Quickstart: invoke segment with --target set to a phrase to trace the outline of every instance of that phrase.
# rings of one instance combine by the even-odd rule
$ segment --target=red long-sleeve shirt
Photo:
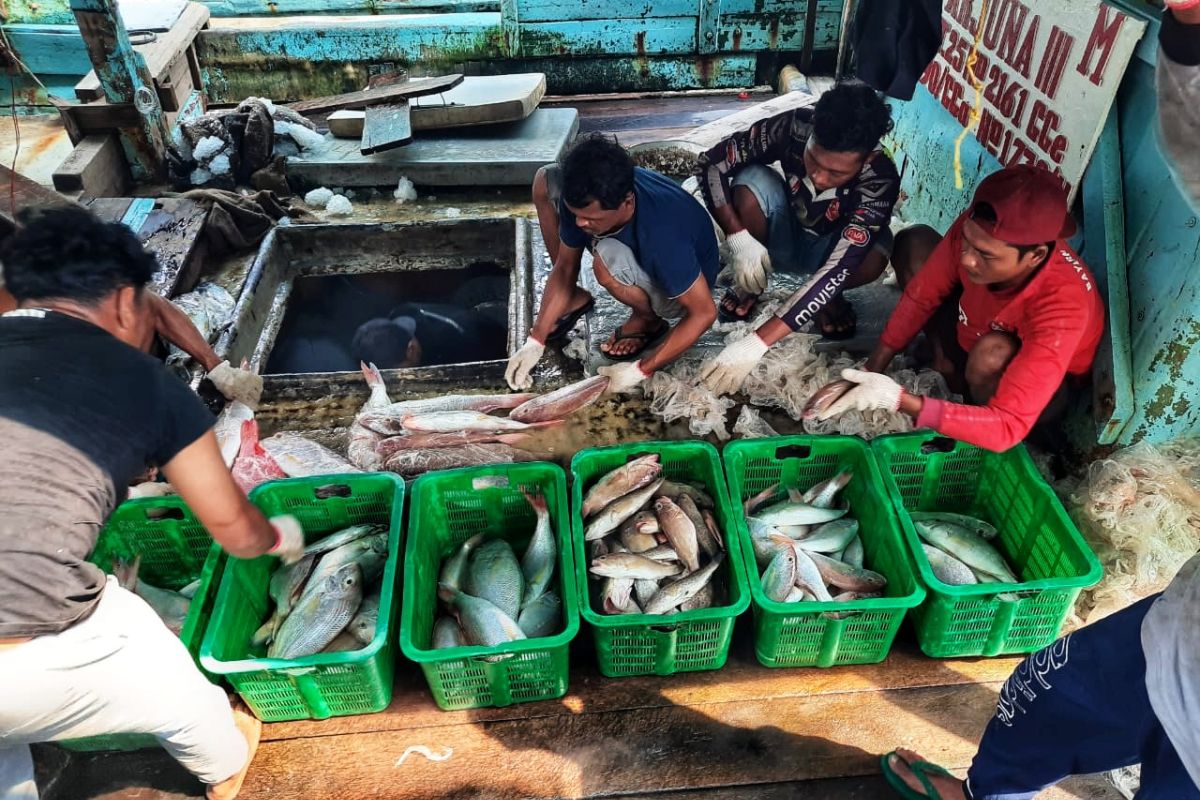
[[[926,398],[917,425],[993,451],[1004,451],[1024,439],[1068,374],[1077,375],[1090,371],[1103,330],[1104,303],[1094,279],[1084,262],[1061,240],[1046,262],[1023,287],[1000,292],[969,281],[961,266],[963,216],[958,219],[908,286],[881,337],[883,345],[896,351],[903,350],[945,300],[961,287],[956,334],[959,343],[968,353],[983,335],[997,330],[1019,338],[1022,346],[1005,371],[995,394],[986,406],[973,406]]]

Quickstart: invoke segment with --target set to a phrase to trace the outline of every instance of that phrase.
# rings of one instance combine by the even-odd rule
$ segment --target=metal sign
[[[976,96],[967,62],[978,33],[982,30],[973,73],[983,83],[982,116],[974,134],[977,140],[1005,166],[1034,163],[1056,171],[1074,190],[1081,180],[1125,70],[1146,25],[1096,0],[945,0],[942,19],[943,39],[941,50],[922,76],[921,82],[958,121],[966,126]]]

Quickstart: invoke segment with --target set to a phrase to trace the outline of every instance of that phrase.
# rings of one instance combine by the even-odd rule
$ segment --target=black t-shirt
[[[506,327],[490,317],[477,311],[448,304],[421,302],[400,304],[392,309],[389,315],[392,319],[406,315],[416,321],[416,335],[422,350],[422,365],[454,364],[497,359],[506,357],[507,341]]]
[[[54,312],[15,312],[0,318],[0,511],[0,639],[59,633],[88,616],[99,599],[105,582],[104,571],[86,561],[107,518],[126,495],[128,483],[150,464],[164,465],[213,426],[213,417],[194,393],[159,362],[87,322]]]

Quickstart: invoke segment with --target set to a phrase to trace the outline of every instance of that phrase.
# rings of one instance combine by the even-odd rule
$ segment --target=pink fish
[[[533,423],[561,419],[595,402],[608,389],[609,379],[605,376],[596,376],[582,380],[546,394],[535,397],[512,410],[508,418],[520,422]]]
[[[240,451],[232,467],[232,477],[241,489],[248,494],[255,487],[267,481],[286,478],[286,474],[278,464],[262,447],[259,441],[257,420],[251,419],[243,422]]]

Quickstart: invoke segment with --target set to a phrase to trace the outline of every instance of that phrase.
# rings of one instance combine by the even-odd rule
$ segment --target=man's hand
[[[701,366],[700,377],[709,389],[717,395],[733,393],[740,389],[746,378],[770,348],[755,332],[751,334],[728,345],[712,360]]]
[[[524,344],[510,357],[505,373],[505,379],[511,389],[516,390],[529,389],[532,385],[531,374],[532,370],[540,360],[545,350],[545,345],[530,335]]]
[[[297,519],[291,515],[273,516],[269,521],[277,536],[276,544],[269,550],[267,554],[277,556],[286,564],[292,564],[299,560],[304,555],[305,543],[302,527]]]
[[[768,277],[772,269],[767,249],[745,229],[726,237],[725,248],[732,263],[736,286],[743,291],[755,295],[760,295],[767,289]]]
[[[842,378],[857,385],[823,411],[816,416],[819,420],[824,421],[851,410],[867,411],[880,409],[896,413],[899,409],[904,392],[904,388],[886,375],[854,369],[844,369],[841,374]]]
[[[630,391],[650,376],[642,370],[640,361],[613,364],[598,368],[597,373],[610,379],[608,391],[614,393],[624,393]]]
[[[208,373],[208,378],[213,384],[228,400],[240,402],[255,410],[260,402],[263,389],[263,379],[247,369],[232,367],[228,361],[223,361]]]

